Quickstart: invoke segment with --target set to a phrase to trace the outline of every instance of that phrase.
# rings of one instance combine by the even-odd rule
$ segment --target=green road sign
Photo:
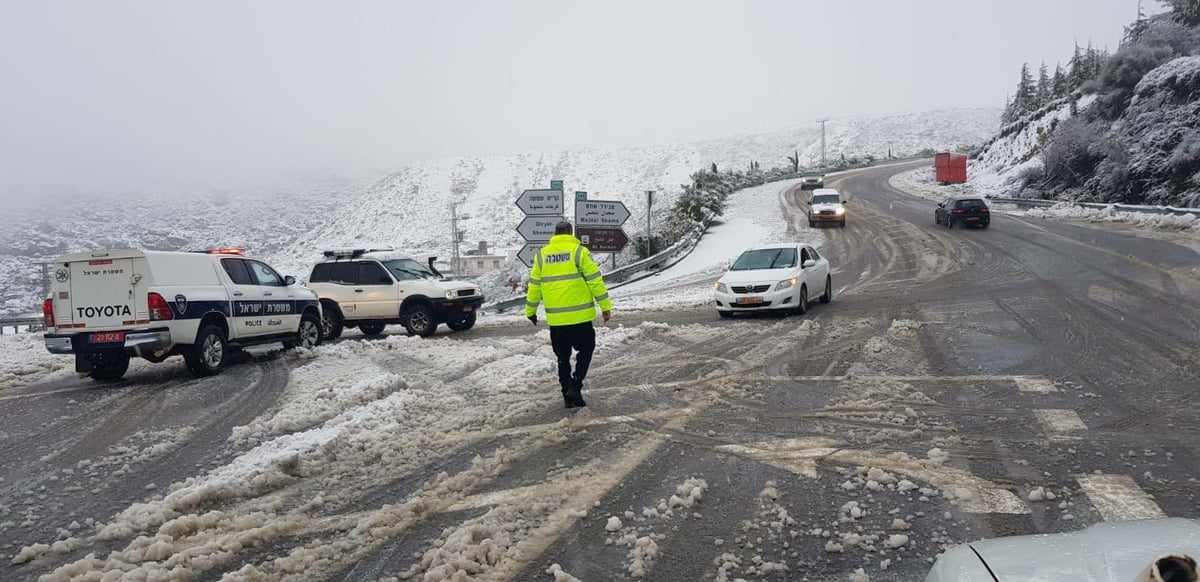
[[[575,191],[575,201],[586,201],[588,198],[587,192],[583,191]]]
[[[550,189],[555,190],[564,190],[564,185],[562,180],[551,180]]]

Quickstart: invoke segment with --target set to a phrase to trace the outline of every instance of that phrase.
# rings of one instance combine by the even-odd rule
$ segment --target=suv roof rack
[[[331,258],[357,258],[367,253],[378,252],[388,252],[396,250],[392,247],[386,247],[365,248],[347,249],[332,249],[323,251],[323,256]]]

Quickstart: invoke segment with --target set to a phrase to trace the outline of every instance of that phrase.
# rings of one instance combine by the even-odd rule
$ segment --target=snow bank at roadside
[[[0,390],[7,388],[34,383],[53,378],[72,376],[74,363],[73,357],[51,354],[46,350],[42,334],[38,333],[21,333],[0,336]]]
[[[824,235],[820,231],[804,229],[798,237],[788,235],[788,225],[780,199],[781,195],[798,184],[799,180],[787,180],[746,189],[731,193],[723,221],[711,226],[690,255],[671,268],[651,277],[613,290],[615,309],[637,311],[674,309],[690,309],[707,305],[711,302],[711,283],[727,270],[734,260],[746,249],[758,245],[790,241],[803,242],[818,247],[823,243]]]
[[[1066,201],[1049,208],[1037,208],[1025,211],[1010,211],[1011,214],[1022,214],[1031,218],[1052,219],[1083,220],[1090,222],[1121,222],[1149,228],[1167,228],[1200,232],[1199,209],[1196,214],[1191,213],[1180,215],[1121,211],[1112,205],[1102,208],[1079,207]]]

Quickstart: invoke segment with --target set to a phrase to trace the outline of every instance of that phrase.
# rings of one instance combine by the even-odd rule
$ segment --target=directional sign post
[[[623,229],[615,228],[580,227],[576,232],[582,244],[592,252],[607,253],[616,253],[621,251],[630,241]]]
[[[628,209],[620,201],[576,201],[576,225],[588,227],[621,227],[630,216]]]
[[[518,233],[527,241],[532,242],[548,242],[554,235],[555,226],[559,221],[559,217],[555,216],[527,216],[520,224],[517,228]]]
[[[528,216],[562,216],[564,210],[563,197],[563,190],[524,190],[515,203]]]
[[[527,243],[517,254],[518,259],[527,267],[532,267],[534,263],[535,255],[539,252],[542,245],[541,243]]]

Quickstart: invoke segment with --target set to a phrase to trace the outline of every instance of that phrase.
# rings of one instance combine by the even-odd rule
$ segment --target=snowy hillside
[[[801,128],[682,144],[607,150],[564,151],[439,160],[410,166],[394,174],[360,195],[313,233],[312,244],[319,247],[381,241],[423,251],[447,254],[450,238],[449,207],[456,202],[469,217],[459,223],[469,247],[481,239],[503,248],[523,244],[514,230],[522,215],[512,202],[524,188],[547,187],[551,179],[564,179],[567,191],[586,190],[593,199],[623,200],[633,215],[625,229],[631,233],[644,231],[645,190],[657,190],[665,195],[655,203],[656,216],[667,209],[690,174],[715,162],[719,169],[744,168],[753,160],[767,167],[787,165],[786,157],[798,149],[802,165],[820,161],[820,129],[815,124]],[[994,132],[1000,114],[998,109],[953,109],[912,114],[832,120],[827,125],[829,157],[860,156],[912,155],[926,148],[956,149],[981,143]],[[311,248],[297,247],[291,255],[277,258],[282,263],[299,265],[311,260]]]
[[[1056,128],[1059,123],[1072,117],[1070,101],[1065,98],[1033,114],[1029,119],[1009,125],[996,137],[987,143],[977,160],[972,160],[969,173],[971,186],[979,193],[1000,197],[1015,196],[1024,186],[1024,179],[1028,172],[1037,172],[1043,169],[1043,161],[1039,154],[1042,139]],[[1095,100],[1094,94],[1083,97],[1076,102],[1076,112],[1084,112]]]

